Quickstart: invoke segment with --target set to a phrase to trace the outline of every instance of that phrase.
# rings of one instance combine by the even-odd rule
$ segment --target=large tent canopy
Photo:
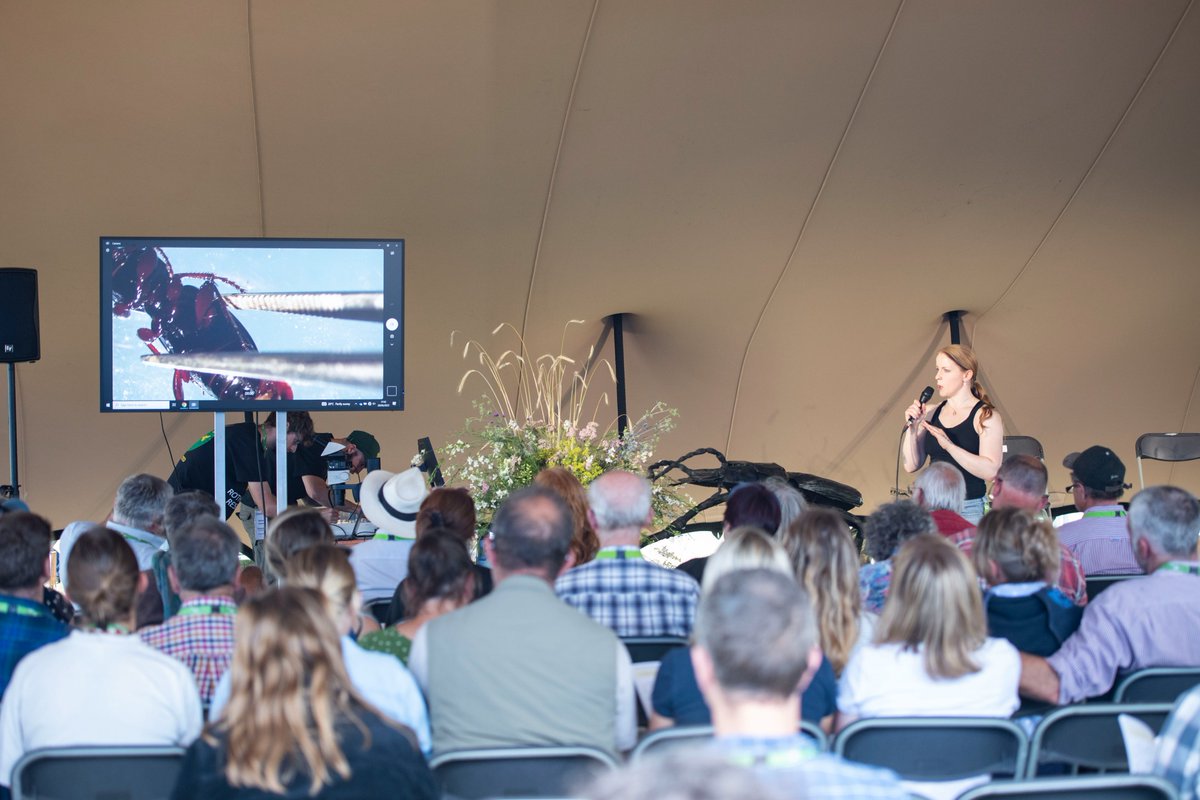
[[[403,237],[407,240],[406,409],[399,413],[316,415],[319,430],[376,432],[388,467],[406,466],[420,435],[442,443],[459,432],[483,386],[458,391],[465,337],[502,350],[515,342],[490,332],[504,322],[523,332],[531,353],[557,352],[567,320],[566,350],[582,357],[603,335],[605,316],[623,312],[630,413],[661,401],[680,410],[679,425],[658,447],[663,457],[704,446],[845,482],[863,491],[865,511],[890,498],[903,410],[933,377],[932,350],[950,340],[943,313],[958,309],[1009,431],[1044,443],[1054,489],[1067,482],[1062,455],[1098,442],[1112,446],[1131,468],[1139,433],[1199,429],[1200,314],[1200,12],[1191,0],[311,0],[1,0],[0,18],[0,264],[40,270],[42,361],[17,367],[21,478],[26,499],[56,523],[104,516],[124,475],[171,469],[157,416],[98,413],[98,236],[111,235]],[[164,419],[176,455],[211,426],[211,416],[178,414]],[[1200,489],[1200,471],[1156,463],[1146,479]]]

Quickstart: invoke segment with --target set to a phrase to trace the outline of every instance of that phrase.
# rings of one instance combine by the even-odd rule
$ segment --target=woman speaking
[[[913,473],[923,466],[927,456],[933,461],[944,461],[957,467],[963,474],[966,486],[966,500],[963,517],[977,524],[983,515],[986,482],[994,477],[1002,462],[1004,432],[1003,423],[978,379],[978,361],[972,350],[960,345],[950,345],[939,350],[935,360],[936,368],[935,381],[941,402],[928,414],[924,403],[917,399],[905,412],[908,423],[903,443],[905,471]]]

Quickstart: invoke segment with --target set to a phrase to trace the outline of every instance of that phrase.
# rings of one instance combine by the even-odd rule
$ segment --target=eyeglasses
[[[1080,482],[1076,481],[1065,487],[1065,491],[1069,493],[1074,491],[1075,487],[1082,488],[1084,487]]]

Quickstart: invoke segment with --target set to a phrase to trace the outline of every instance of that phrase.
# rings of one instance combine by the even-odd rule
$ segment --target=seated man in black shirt
[[[288,501],[293,503],[303,500],[328,508],[335,506],[331,496],[330,483],[344,483],[351,474],[357,475],[367,468],[367,459],[378,459],[381,446],[372,434],[356,429],[343,438],[338,438],[329,433],[318,433],[313,435],[310,441],[300,446],[289,460]],[[328,456],[344,457],[346,464],[345,470],[331,471]]]

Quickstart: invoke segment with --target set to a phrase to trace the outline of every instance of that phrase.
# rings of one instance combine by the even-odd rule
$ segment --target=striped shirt
[[[1119,504],[1093,507],[1084,513],[1082,518],[1063,525],[1058,529],[1059,541],[1077,556],[1087,575],[1138,574],[1143,572],[1135,559],[1126,525],[1127,521],[1125,510]]]
[[[1200,781],[1200,686],[1185,693],[1178,699],[1159,736],[1152,773],[1166,780],[1175,786],[1178,791],[1180,800],[1197,800]]]

